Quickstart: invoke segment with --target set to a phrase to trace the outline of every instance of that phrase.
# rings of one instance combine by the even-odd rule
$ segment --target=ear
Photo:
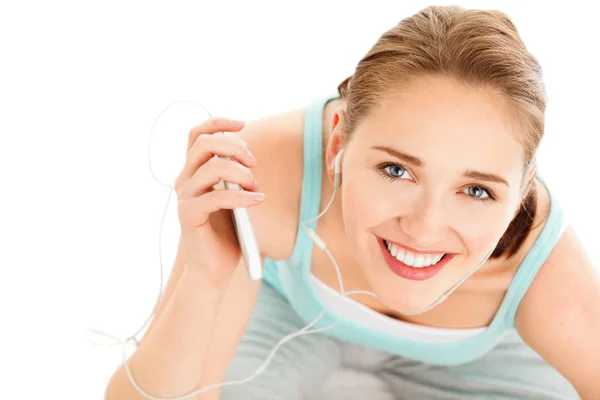
[[[342,148],[344,143],[343,140],[343,124],[345,113],[344,108],[338,108],[333,116],[332,123],[326,150],[325,159],[328,176],[332,183],[334,179],[335,159],[338,153]]]

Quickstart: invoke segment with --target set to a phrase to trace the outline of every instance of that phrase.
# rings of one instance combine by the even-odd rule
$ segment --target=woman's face
[[[480,263],[494,249],[520,206],[524,156],[523,146],[516,139],[519,133],[501,96],[489,90],[469,87],[441,76],[418,79],[382,101],[381,105],[360,122],[345,149],[342,162],[341,202],[345,227],[350,245],[373,291],[384,304],[399,311],[416,312],[427,307]],[[435,265],[425,266],[436,262],[442,254],[448,254]]]

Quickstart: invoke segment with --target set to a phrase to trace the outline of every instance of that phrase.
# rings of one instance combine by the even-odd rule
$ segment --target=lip
[[[403,278],[407,279],[420,281],[429,279],[431,278],[441,271],[456,254],[452,253],[447,253],[445,257],[441,261],[434,265],[429,267],[417,268],[409,266],[400,261],[391,255],[386,246],[382,238],[376,237],[385,260],[389,268],[397,275]]]

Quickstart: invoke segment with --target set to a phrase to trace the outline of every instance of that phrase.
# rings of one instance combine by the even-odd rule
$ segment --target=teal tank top
[[[372,329],[367,326],[340,318],[338,323],[333,328],[326,330],[324,334],[356,344],[377,349],[421,362],[438,365],[456,365],[472,361],[484,355],[499,343],[507,332],[515,329],[515,317],[519,304],[538,271],[557,242],[563,229],[563,211],[549,189],[551,205],[549,216],[544,228],[516,273],[498,310],[491,323],[479,333],[461,340],[449,342],[427,342],[409,339]],[[311,261],[313,242],[304,229],[299,225],[292,256],[285,260],[264,259],[264,281],[275,289],[288,300],[291,306],[306,323],[313,321],[326,307],[310,281]],[[320,212],[322,165],[322,121],[324,106],[329,100],[339,97],[336,95],[317,99],[308,106],[305,117],[303,163],[303,183],[301,197],[300,222],[315,218]],[[333,311],[327,310],[315,327],[325,327],[338,320]],[[316,221],[308,224],[312,229],[316,228]],[[538,174],[538,179],[546,185]]]

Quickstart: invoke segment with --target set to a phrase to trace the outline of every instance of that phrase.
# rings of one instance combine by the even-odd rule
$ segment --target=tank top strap
[[[538,179],[542,182],[548,191],[550,198],[550,211],[544,227],[529,252],[520,266],[509,287],[502,305],[498,313],[503,314],[503,320],[509,328],[514,328],[516,315],[519,306],[525,294],[542,266],[559,240],[567,225],[567,221],[564,215],[564,211],[556,198],[543,180],[540,175],[536,175]]]
[[[320,213],[319,208],[321,199],[323,143],[322,133],[323,129],[323,111],[328,101],[340,97],[336,94],[314,99],[309,105],[306,110],[304,122],[303,149],[303,176],[298,229],[295,244],[291,258],[294,265],[302,265],[303,269],[310,268],[310,261],[312,245],[312,240],[307,234],[301,223],[314,218]],[[316,226],[315,220],[306,225],[314,230]],[[310,271],[302,271],[304,275]]]

